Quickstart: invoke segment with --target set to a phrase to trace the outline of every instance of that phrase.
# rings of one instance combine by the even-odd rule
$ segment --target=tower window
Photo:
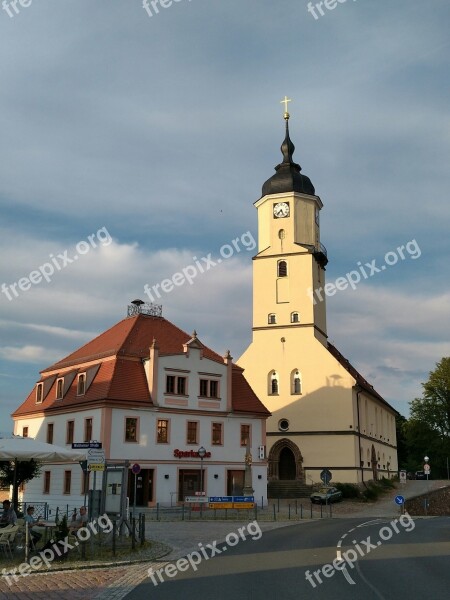
[[[280,229],[278,233],[278,236],[280,240],[286,239],[285,238],[285,231],[284,229]]]
[[[279,261],[278,260],[277,269],[277,273],[278,277],[286,277],[287,275],[287,262],[283,260]]]
[[[299,314],[298,312],[294,312],[292,313],[291,314],[291,323],[298,323],[299,321]]]
[[[276,371],[272,371],[269,373],[268,382],[268,394],[271,395],[278,395],[279,391],[279,380],[278,375]]]
[[[268,315],[268,323],[271,324],[276,324],[276,315],[273,313],[272,313]]]
[[[296,369],[292,371],[291,376],[291,394],[300,395],[302,394],[302,385],[301,376],[298,370],[297,371]]]

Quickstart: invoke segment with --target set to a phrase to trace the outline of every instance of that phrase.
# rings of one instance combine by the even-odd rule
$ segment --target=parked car
[[[415,475],[415,479],[418,480],[424,480],[428,478],[424,472],[425,471],[416,471]]]
[[[312,503],[324,504],[328,504],[342,500],[343,496],[341,491],[334,487],[324,487],[311,494],[310,498]]]

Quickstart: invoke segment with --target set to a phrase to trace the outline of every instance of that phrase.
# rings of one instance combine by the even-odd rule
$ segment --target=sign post
[[[137,475],[141,472],[141,468],[139,464],[135,463],[134,465],[133,463],[132,469],[131,469],[134,475],[134,488],[133,509],[133,518],[135,518],[136,506],[137,485]]]
[[[394,500],[396,504],[400,506],[400,514],[403,514],[403,509],[405,501],[405,498],[401,495],[397,495]]]

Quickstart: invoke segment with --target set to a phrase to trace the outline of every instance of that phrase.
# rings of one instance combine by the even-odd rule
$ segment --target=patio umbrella
[[[21,461],[27,461],[32,459],[44,462],[65,462],[86,460],[85,452],[78,451],[61,447],[36,440],[32,438],[12,435],[14,436],[4,437],[0,436],[0,461],[13,460],[15,465],[13,489],[15,487],[17,463]]]
[[[15,465],[13,489],[16,485],[16,477],[17,463],[21,461],[27,461],[32,459],[44,462],[71,462],[86,460],[86,451],[82,452],[57,446],[36,440],[32,438],[26,438],[19,436],[12,436],[10,437],[0,437],[0,461],[13,460]],[[28,545],[26,542],[26,558],[28,553]]]

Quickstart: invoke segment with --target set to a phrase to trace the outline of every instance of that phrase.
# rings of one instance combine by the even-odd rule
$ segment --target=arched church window
[[[279,382],[278,373],[274,370],[269,373],[268,384],[268,394],[271,395],[278,395],[279,391]]]
[[[287,275],[287,262],[283,260],[279,261],[278,262],[277,269],[277,273],[278,277],[286,277]]]
[[[276,315],[273,313],[272,313],[268,315],[268,323],[271,324],[276,324]]]
[[[299,321],[299,313],[297,312],[292,312],[291,315],[291,323],[298,323]]]
[[[301,375],[297,369],[294,369],[291,374],[291,394],[295,394],[298,395],[302,394],[302,384]]]

